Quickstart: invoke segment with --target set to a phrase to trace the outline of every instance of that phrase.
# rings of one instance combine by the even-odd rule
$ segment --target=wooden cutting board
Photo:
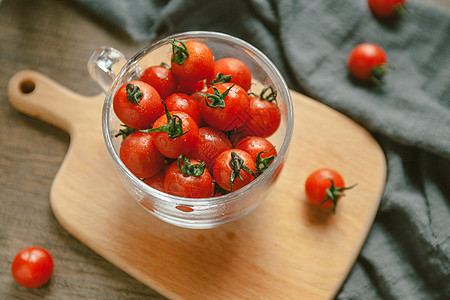
[[[116,174],[101,134],[101,112],[104,96],[85,97],[71,91],[36,72],[27,70],[18,73],[11,78],[8,88],[9,101],[18,110],[68,131],[71,137],[69,150],[52,184],[50,198],[52,209],[56,218],[67,231],[112,263],[161,294],[173,299],[325,299],[334,297],[348,274],[364,242],[376,214],[385,184],[386,164],[383,152],[370,134],[347,117],[314,100],[292,91],[295,114],[295,128],[288,160],[276,185],[261,205],[249,215],[215,229],[202,230],[184,229],[163,222],[143,210],[126,191]],[[346,192],[347,196],[340,201],[335,215],[309,204],[304,194],[304,181],[309,173],[320,167],[329,167],[340,171],[348,185],[358,183],[357,187]]]

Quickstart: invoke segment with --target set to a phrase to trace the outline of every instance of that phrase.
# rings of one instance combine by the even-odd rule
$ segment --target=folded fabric
[[[347,115],[367,128],[379,142],[386,154],[388,166],[387,184],[377,217],[359,257],[337,297],[343,299],[450,299],[450,132],[450,12],[414,1],[407,2],[410,16],[388,21],[376,20],[368,10],[366,1],[287,0],[205,1],[131,1],[109,0],[105,1],[77,0],[86,7],[127,33],[136,40],[149,42],[168,34],[190,30],[211,30],[229,33],[250,42],[272,59],[286,78],[290,88],[303,92]],[[346,61],[351,48],[362,42],[376,43],[385,49],[391,69],[383,86],[363,85],[348,76]]]

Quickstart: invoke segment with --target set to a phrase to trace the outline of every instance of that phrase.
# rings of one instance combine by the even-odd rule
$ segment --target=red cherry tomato
[[[256,176],[255,162],[248,153],[240,149],[229,149],[221,153],[216,159],[213,168],[213,175],[218,185],[228,191],[235,191],[243,187],[255,179],[257,175]]]
[[[232,148],[231,143],[226,135],[222,132],[218,130],[211,127],[200,127],[199,130],[198,141],[196,145],[190,153],[190,157],[199,161],[205,162],[208,169],[212,173],[214,162],[218,155],[224,151]]]
[[[171,66],[172,70],[179,79],[189,82],[195,82],[210,78],[214,68],[214,57],[209,47],[205,44],[199,41],[191,40],[184,43],[177,40],[172,41],[173,51],[171,59]]]
[[[235,83],[240,86],[246,91],[250,89],[252,78],[251,73],[248,67],[240,60],[235,58],[228,57],[217,60],[214,65],[214,69],[212,79],[212,83],[227,82]],[[220,81],[214,81],[218,79]]]
[[[127,136],[121,144],[119,154],[121,160],[128,169],[138,178],[145,178],[152,177],[160,171],[164,164],[164,157],[158,150],[155,145],[155,138],[153,134],[137,131]]]
[[[202,123],[202,120],[200,112],[200,106],[198,102],[194,99],[186,94],[180,93],[174,93],[167,97],[164,101],[169,111],[182,111],[190,115],[193,120],[199,125]]]
[[[387,57],[385,51],[379,46],[375,44],[369,43],[363,43],[356,46],[351,52],[348,59],[348,67],[351,75],[360,80],[364,82],[368,82],[381,83],[381,79],[387,72]]]
[[[180,111],[167,112],[167,113],[156,120],[151,131],[154,131],[155,145],[158,150],[165,156],[169,158],[176,158],[183,153],[189,154],[196,144],[198,139],[198,127],[196,123],[187,113]],[[160,129],[164,130],[173,128],[177,131],[172,133],[165,131],[155,131]]]
[[[353,188],[353,186],[345,187],[343,178],[339,173],[331,169],[323,168],[324,169],[319,169],[311,173],[307,178],[305,184],[305,192],[308,199],[311,203],[319,205],[323,207],[332,207],[334,213],[338,200],[344,195],[343,191],[348,189]]]
[[[276,101],[277,92],[270,86],[263,89],[263,90],[259,96],[254,96],[250,97],[250,104],[247,113],[249,117],[247,122],[243,126],[247,135],[252,136],[256,136],[269,137],[278,129],[281,122],[281,113]],[[269,90],[269,94],[265,93]]]
[[[204,198],[211,197],[213,192],[213,183],[212,178],[204,163],[202,163],[196,160],[190,159],[183,155],[180,155],[177,160],[170,165],[167,171],[164,183],[165,191],[170,194],[182,197],[197,198]]]
[[[157,174],[151,177],[146,178],[142,181],[146,184],[160,191],[165,192],[164,186],[164,182],[166,173],[166,167],[164,166]]]
[[[43,248],[31,246],[33,247],[28,247],[21,250],[16,254],[11,266],[11,270],[14,280],[20,285],[27,288],[37,288],[42,286],[48,282],[53,272],[53,260],[50,254]]]
[[[199,91],[201,91],[204,89],[205,85],[204,81],[203,80],[194,82],[188,82],[180,79],[179,81],[179,85],[178,92],[190,95]]]
[[[235,147],[235,148],[243,150],[250,154],[250,155],[255,162],[256,173],[259,175],[263,173],[269,166],[273,161],[277,155],[277,152],[273,144],[265,138],[256,136],[251,136],[253,137],[248,137],[240,141]]]
[[[368,5],[371,12],[375,17],[380,18],[389,18],[397,15],[400,14],[405,11],[404,5],[405,7],[406,0],[368,0]]]
[[[130,81],[119,88],[113,99],[113,109],[118,118],[126,125],[132,128],[141,129],[145,129],[150,128],[153,123],[158,117],[162,115],[164,111],[160,96],[154,88],[148,84],[142,81]]]
[[[171,70],[163,66],[159,65],[149,67],[143,71],[140,77],[140,81],[146,82],[154,88],[159,94],[162,99],[164,99],[171,94],[175,93],[178,88],[178,79]]]
[[[232,130],[242,125],[246,121],[248,117],[246,112],[249,106],[250,101],[246,91],[236,84],[230,83],[220,83],[212,86],[203,94],[204,98],[200,103],[200,108],[203,119],[208,125],[222,131],[227,131]]]

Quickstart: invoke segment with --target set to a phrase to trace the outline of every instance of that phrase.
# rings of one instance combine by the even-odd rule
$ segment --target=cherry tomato
[[[406,0],[368,0],[368,5],[371,12],[375,17],[380,18],[389,18],[403,13],[405,10],[404,5],[405,7]]]
[[[345,187],[343,178],[339,173],[331,169],[323,168],[324,169],[319,169],[311,173],[307,178],[305,184],[305,192],[308,199],[311,203],[319,205],[323,207],[332,207],[334,212],[336,208],[338,200],[344,195],[343,191],[354,187],[355,186]]]
[[[53,260],[49,252],[42,248],[33,246],[32,247],[28,247],[21,250],[16,254],[11,266],[11,270],[14,280],[20,285],[27,288],[37,288],[42,286],[48,282],[53,272]]]
[[[232,148],[231,143],[226,135],[222,132],[218,130],[211,127],[199,127],[198,141],[196,145],[190,153],[190,157],[199,161],[204,161],[209,171],[212,172],[213,168],[214,162],[218,155],[224,151]]]
[[[119,155],[121,160],[128,169],[138,178],[145,178],[152,177],[160,171],[164,164],[164,157],[158,150],[155,145],[155,138],[153,134],[137,131],[125,137],[120,147]]]
[[[151,66],[144,70],[141,75],[139,80],[147,83],[153,87],[159,94],[162,99],[164,99],[171,94],[175,93],[178,89],[178,79],[171,70],[163,66],[159,65],[154,65],[156,66]]]
[[[193,120],[199,125],[202,123],[202,120],[200,112],[200,106],[198,102],[194,99],[186,94],[180,93],[174,93],[167,97],[164,101],[169,111],[182,111],[190,115]]]
[[[254,96],[250,97],[250,104],[247,110],[248,120],[243,127],[245,130],[247,135],[252,136],[256,136],[269,137],[278,129],[281,121],[281,113],[276,101],[277,92],[270,86],[265,88],[264,88],[259,96]],[[270,94],[266,94],[268,90]]]
[[[246,185],[255,179],[257,175],[256,176],[255,162],[248,153],[240,149],[229,149],[221,153],[216,159],[213,168],[213,175],[218,185],[228,191],[234,191],[239,189]]]
[[[213,192],[213,183],[212,178],[204,163],[202,163],[196,160],[190,159],[183,155],[180,155],[177,160],[170,165],[165,176],[164,185],[165,191],[170,194],[182,197],[197,198],[204,198],[211,197]]]
[[[187,113],[180,111],[176,111],[168,112],[156,120],[151,130],[147,130],[147,132],[154,132],[155,144],[156,148],[165,156],[169,158],[176,158],[183,153],[189,154],[196,144],[198,139],[198,127],[196,123]]]
[[[178,40],[174,40],[172,43],[173,51],[171,59],[171,66],[172,70],[179,79],[189,82],[195,82],[210,78],[214,68],[214,59],[213,54],[207,45],[199,41],[191,40],[184,43]]]
[[[255,162],[255,166],[257,175],[262,174],[269,166],[273,161],[277,155],[277,152],[273,144],[265,138],[256,136],[251,136],[253,137],[248,137],[240,141],[235,147],[235,148],[243,150],[250,154],[250,155]]]
[[[228,57],[217,60],[214,64],[214,69],[212,79],[212,83],[226,82],[230,82],[235,83],[240,86],[246,91],[250,89],[252,78],[251,73],[248,67],[240,60],[235,58]]]
[[[222,131],[227,131],[232,130],[242,125],[248,118],[246,112],[249,106],[250,101],[246,91],[236,84],[230,83],[220,83],[209,87],[205,93],[201,94],[205,98],[200,103],[200,108],[203,119],[208,125]]]
[[[164,186],[164,182],[166,173],[166,167],[164,166],[157,174],[151,177],[146,178],[142,181],[146,184],[160,191],[165,192]]]
[[[194,82],[188,82],[180,79],[179,81],[179,85],[178,92],[190,95],[199,91],[201,91],[204,89],[205,85],[204,81],[203,80]]]
[[[369,43],[363,43],[356,46],[351,52],[348,59],[348,67],[351,75],[360,80],[366,82],[381,83],[382,78],[387,72],[387,57],[385,51],[379,46],[375,44]]]
[[[160,96],[154,88],[148,84],[142,81],[130,81],[119,88],[113,99],[113,108],[116,115],[123,123],[129,127],[137,129],[145,129],[150,128],[153,123],[158,117],[162,115],[164,111]]]

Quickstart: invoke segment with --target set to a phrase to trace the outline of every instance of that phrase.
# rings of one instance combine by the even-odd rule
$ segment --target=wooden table
[[[63,85],[84,95],[96,95],[101,91],[88,75],[86,63],[92,51],[103,43],[120,49],[128,57],[145,44],[134,43],[120,30],[95,19],[80,7],[69,1],[47,0],[2,0],[0,7],[0,182],[0,299],[163,299],[165,298],[117,268],[75,239],[57,222],[50,209],[49,194],[51,183],[66,153],[69,142],[69,135],[61,130],[13,110],[7,99],[6,86],[12,75],[23,69],[34,69],[56,80]],[[29,245],[43,246],[50,250],[57,263],[54,274],[49,284],[37,290],[27,290],[15,284],[10,273],[10,264],[17,251]],[[434,0],[430,1],[450,8],[450,0]]]

